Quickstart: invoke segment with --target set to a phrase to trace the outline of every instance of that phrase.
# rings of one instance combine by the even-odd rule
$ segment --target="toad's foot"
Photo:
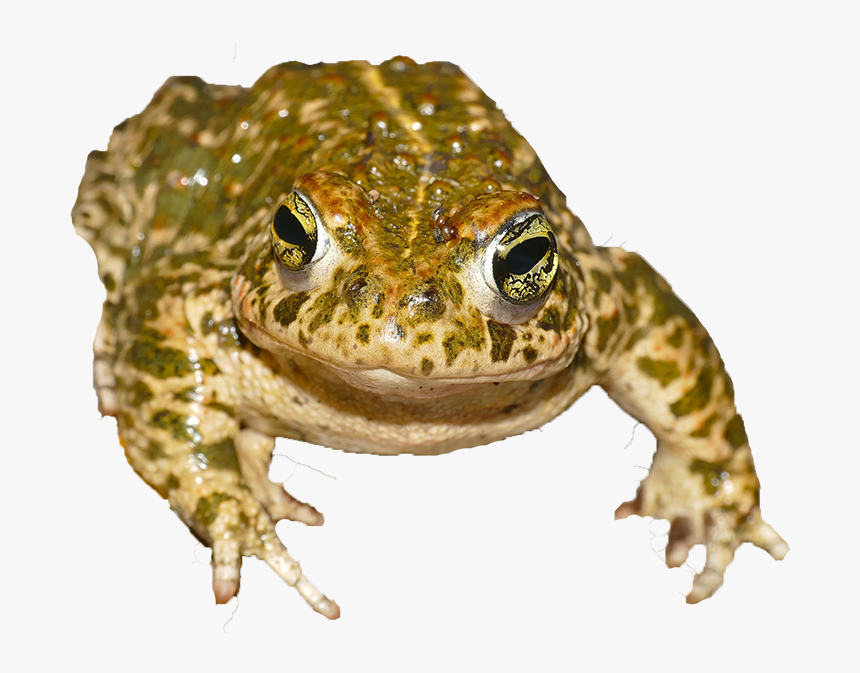
[[[697,603],[711,596],[723,583],[725,570],[733,559],[737,547],[744,542],[750,542],[765,550],[776,560],[784,558],[789,549],[784,540],[761,518],[758,503],[759,484],[754,472],[750,470],[749,449],[740,449],[730,460],[713,463],[694,461],[689,464],[676,457],[669,457],[658,450],[650,473],[640,485],[635,499],[622,505],[616,510],[615,519],[622,519],[632,515],[649,516],[670,521],[669,541],[666,550],[666,562],[668,567],[678,567],[685,562],[691,548],[697,544],[705,544],[706,560],[704,568],[695,578],[686,602]]]
[[[262,559],[288,584],[295,587],[313,609],[330,619],[337,619],[341,613],[337,604],[322,594],[304,575],[298,562],[291,557],[277,536],[275,522],[245,484],[210,483],[203,479],[194,489],[178,488],[173,490],[169,497],[171,507],[192,529],[203,542],[212,549],[212,580],[216,603],[226,603],[239,592],[240,570],[243,556],[256,556]]]
[[[262,559],[285,581],[296,588],[313,609],[331,619],[339,618],[339,607],[317,590],[304,575],[298,562],[291,557],[277,536],[275,525],[278,520],[287,519],[320,526],[324,518],[315,508],[292,497],[283,490],[282,485],[271,482],[268,477],[268,468],[275,442],[272,438],[250,429],[244,429],[237,433],[234,442],[239,470],[210,467],[205,470],[194,472],[177,471],[177,484],[170,491],[168,497],[171,507],[207,546],[212,547],[213,589],[217,603],[224,604],[238,593],[240,578],[240,570],[243,556],[255,556]]]

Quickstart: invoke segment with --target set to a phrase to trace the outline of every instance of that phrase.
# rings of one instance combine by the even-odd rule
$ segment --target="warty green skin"
[[[310,584],[274,533],[274,524],[283,517],[319,526],[323,516],[267,479],[275,436],[285,436],[349,451],[434,454],[487,443],[538,427],[566,409],[592,385],[601,385],[618,404],[653,431],[659,444],[653,465],[635,500],[618,508],[618,518],[634,514],[671,521],[666,564],[678,567],[694,544],[706,544],[707,560],[687,600],[694,603],[714,593],[738,545],[748,540],[781,559],[789,548],[759,516],[759,488],[742,419],[735,409],[732,384],[716,348],[698,320],[639,254],[595,246],[530,147],[488,97],[454,65],[397,59],[375,66],[360,62],[310,66],[290,62],[271,69],[253,87],[215,86],[189,76],[169,79],[142,113],[117,126],[107,151],[91,153],[73,213],[75,228],[94,247],[108,295],[95,343],[95,381],[102,413],[116,416],[121,442],[131,465],[213,552],[213,588],[220,603],[237,593],[242,556],[261,556],[320,613],[334,619],[340,609]],[[521,213],[540,213],[550,223],[558,244],[558,272],[545,297],[523,312],[512,311],[480,281],[480,261],[497,233]],[[293,189],[312,204],[325,224],[331,261],[291,276],[272,251],[272,213]]]

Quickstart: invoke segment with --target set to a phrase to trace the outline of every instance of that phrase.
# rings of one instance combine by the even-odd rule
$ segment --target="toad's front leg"
[[[605,311],[619,310],[618,322],[625,328],[603,331],[602,343],[591,344],[597,359],[607,363],[601,385],[623,409],[648,426],[657,438],[657,449],[649,475],[641,483],[635,499],[618,507],[616,519],[635,514],[670,520],[671,524],[665,562],[671,567],[681,566],[693,544],[705,544],[707,557],[704,569],[696,577],[687,601],[692,604],[709,597],[723,582],[724,573],[740,543],[752,542],[779,560],[789,551],[786,542],[760,517],[759,484],[742,418],[735,409],[732,383],[712,339],[689,309],[673,294],[668,284],[639,256],[616,248],[604,250],[617,285],[610,290],[615,300],[602,303]]]
[[[274,527],[278,520],[289,519],[320,526],[324,518],[312,507],[290,497],[279,484],[269,482],[268,471],[275,439],[239,424],[224,376],[212,360],[200,356],[207,350],[199,340],[179,330],[146,328],[140,331],[118,359],[117,368],[118,429],[128,460],[137,473],[170,503],[171,508],[203,543],[212,548],[213,589],[217,603],[225,603],[238,592],[242,556],[256,556],[267,562],[286,582],[296,588],[313,609],[331,619],[339,617],[339,607],[311,585],[278,537]]]

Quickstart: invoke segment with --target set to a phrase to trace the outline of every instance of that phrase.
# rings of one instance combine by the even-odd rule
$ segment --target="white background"
[[[860,28],[855,3],[677,2],[561,4],[542,1],[474,4],[439,0],[419,5],[402,2],[308,3],[76,3],[4,11],[2,55],[2,341],[4,369],[0,631],[7,670],[294,670],[298,671],[849,670],[856,664],[857,608],[858,363],[857,359]],[[281,440],[278,451],[337,478],[298,466],[287,487],[325,512],[327,525],[314,529],[283,521],[278,532],[314,582],[342,605],[342,619],[332,623],[315,614],[260,561],[246,559],[238,608],[213,605],[207,552],[125,463],[112,420],[99,420],[91,384],[91,344],[103,296],[92,251],[73,231],[69,216],[88,151],[106,146],[111,127],[142,109],[168,75],[195,74],[213,82],[249,84],[279,61],[383,60],[396,54],[458,63],[502,108],[533,145],[598,244],[610,241],[641,253],[664,275],[710,330],[732,374],[761,479],[763,514],[792,547],[780,563],[745,544],[716,597],[694,607],[683,603],[692,571],[666,569],[660,556],[666,525],[637,518],[613,522],[614,507],[632,497],[655,445],[648,431],[635,424],[597,389],[544,429],[498,444],[435,458],[356,456]],[[285,480],[294,464],[278,457],[272,474]]]

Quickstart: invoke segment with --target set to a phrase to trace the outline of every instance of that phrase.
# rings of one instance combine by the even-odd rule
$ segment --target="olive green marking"
[[[209,444],[201,445],[197,448],[196,454],[197,458],[209,468],[227,470],[239,472],[240,468],[233,438],[227,438],[221,441]]]
[[[464,293],[462,285],[455,278],[446,276],[441,276],[438,281],[441,294],[448,299],[449,299],[454,306],[459,306],[462,304],[464,297]]]
[[[724,436],[734,450],[748,443],[748,439],[743,421],[740,414],[736,414],[726,425],[724,432]]]
[[[205,407],[220,411],[232,417],[235,416],[235,408],[231,406],[215,401],[205,402]]]
[[[714,412],[704,420],[698,429],[690,433],[692,437],[705,438],[709,436],[713,425],[720,417],[719,413]]]
[[[163,484],[156,484],[152,486],[162,498],[167,499],[171,491],[172,491],[179,487],[180,483],[177,477],[171,473],[167,478]]]
[[[195,370],[195,366],[189,358],[188,354],[173,348],[159,346],[158,342],[165,338],[162,334],[159,339],[152,338],[150,333],[150,338],[138,339],[132,345],[130,351],[130,359],[135,368],[159,379],[164,379],[182,376]]]
[[[675,361],[667,360],[655,360],[645,357],[640,357],[637,361],[638,368],[648,376],[658,380],[661,386],[664,387],[674,380],[680,377],[681,373]]]
[[[364,248],[362,242],[354,226],[351,222],[350,224],[335,229],[333,235],[342,251],[346,254],[351,256],[361,252]]]
[[[102,280],[105,287],[108,292],[111,292],[116,289],[116,283],[113,277],[110,273],[106,273]]]
[[[361,343],[365,345],[369,344],[370,338],[370,328],[369,324],[362,324],[357,328],[356,335],[356,340]]]
[[[139,407],[154,396],[150,388],[142,380],[136,380],[129,390],[131,404],[135,407]]]
[[[596,269],[591,269],[591,276],[598,289],[604,293],[609,293],[611,289],[611,280],[609,276],[601,271]]]
[[[199,368],[204,374],[209,375],[219,374],[220,370],[212,359],[204,358],[199,361]]]
[[[201,402],[204,396],[199,385],[193,385],[176,392],[173,395],[176,400],[187,402]]]
[[[633,331],[630,335],[626,343],[623,348],[624,351],[628,351],[632,349],[634,345],[644,338],[647,333],[647,328],[641,327]]]
[[[680,326],[677,326],[673,333],[667,338],[667,343],[676,349],[681,347],[683,340],[683,336],[684,332]]]
[[[421,361],[421,370],[424,375],[427,376],[431,373],[434,367],[433,361],[429,357],[424,357]]]
[[[663,325],[671,318],[675,316],[680,316],[693,328],[701,326],[699,321],[689,308],[672,292],[668,283],[640,256],[634,253],[629,253],[623,262],[624,266],[616,271],[616,276],[628,293],[634,295],[637,285],[652,299],[653,309],[652,324]]]
[[[600,352],[605,350],[612,336],[617,330],[620,323],[620,314],[616,311],[610,318],[598,317],[597,321],[598,333],[598,340],[597,347]]]
[[[163,450],[163,446],[160,442],[154,441],[149,441],[146,448],[142,449],[141,452],[147,460],[151,462],[165,457],[166,455]]]
[[[494,362],[504,362],[508,360],[514,342],[516,338],[516,332],[511,326],[493,321],[494,320],[487,320],[487,325],[491,341],[491,360]]]
[[[456,319],[454,323],[458,326],[458,331],[452,333],[448,333],[442,343],[446,356],[446,363],[449,367],[464,349],[469,348],[479,351],[483,347],[485,340],[482,321],[479,319],[471,325],[466,325],[461,319]]]
[[[207,497],[200,498],[197,504],[195,514],[196,518],[202,525],[207,526],[211,525],[217,517],[219,505],[223,502],[235,499],[230,496],[222,493],[215,493]]]
[[[229,318],[217,324],[217,328],[219,333],[219,343],[222,345],[229,345],[233,347],[240,348],[244,346],[245,340],[234,318]]]
[[[679,400],[672,404],[670,408],[673,414],[677,417],[684,416],[701,409],[707,405],[710,399],[713,382],[713,370],[709,363],[705,363],[702,368],[693,387],[683,396]]]
[[[334,289],[319,296],[314,302],[310,310],[311,312],[316,311],[308,327],[309,332],[312,333],[320,327],[329,323],[332,321],[335,309],[342,300],[339,293]]]
[[[416,343],[420,345],[427,343],[432,341],[434,337],[432,333],[428,332],[423,332],[416,335]]]
[[[299,311],[304,303],[307,302],[310,297],[307,292],[300,292],[284,298],[276,305],[273,311],[273,316],[276,321],[286,328],[290,326],[296,319]]]
[[[532,363],[537,359],[538,355],[538,351],[531,346],[526,346],[522,351],[523,356],[527,363]]]
[[[690,471],[701,475],[703,479],[705,488],[708,494],[712,495],[716,493],[720,485],[724,479],[722,475],[728,471],[728,464],[731,459],[715,462],[711,462],[695,459],[690,464]]]
[[[574,326],[576,318],[578,314],[578,308],[572,296],[568,300],[568,306],[566,310],[562,327],[564,331],[568,331]]]
[[[211,311],[204,314],[201,321],[200,328],[202,334],[207,335],[215,331],[216,328],[214,318]]]
[[[554,331],[559,332],[561,328],[561,318],[558,309],[554,307],[549,307],[542,314],[537,323],[537,327],[546,331]]]
[[[164,409],[155,413],[149,421],[149,425],[155,427],[168,431],[174,439],[195,442],[195,437],[199,437],[198,431],[196,426],[192,426],[187,423],[189,416],[185,414],[180,414],[170,410]]]
[[[734,402],[734,392],[733,383],[725,368],[722,368],[721,374],[722,380],[723,378],[724,389],[723,393],[730,401]]]
[[[385,300],[385,294],[381,292],[378,293],[373,296],[373,307],[371,310],[371,316],[374,318],[380,318],[383,313],[384,304]]]

